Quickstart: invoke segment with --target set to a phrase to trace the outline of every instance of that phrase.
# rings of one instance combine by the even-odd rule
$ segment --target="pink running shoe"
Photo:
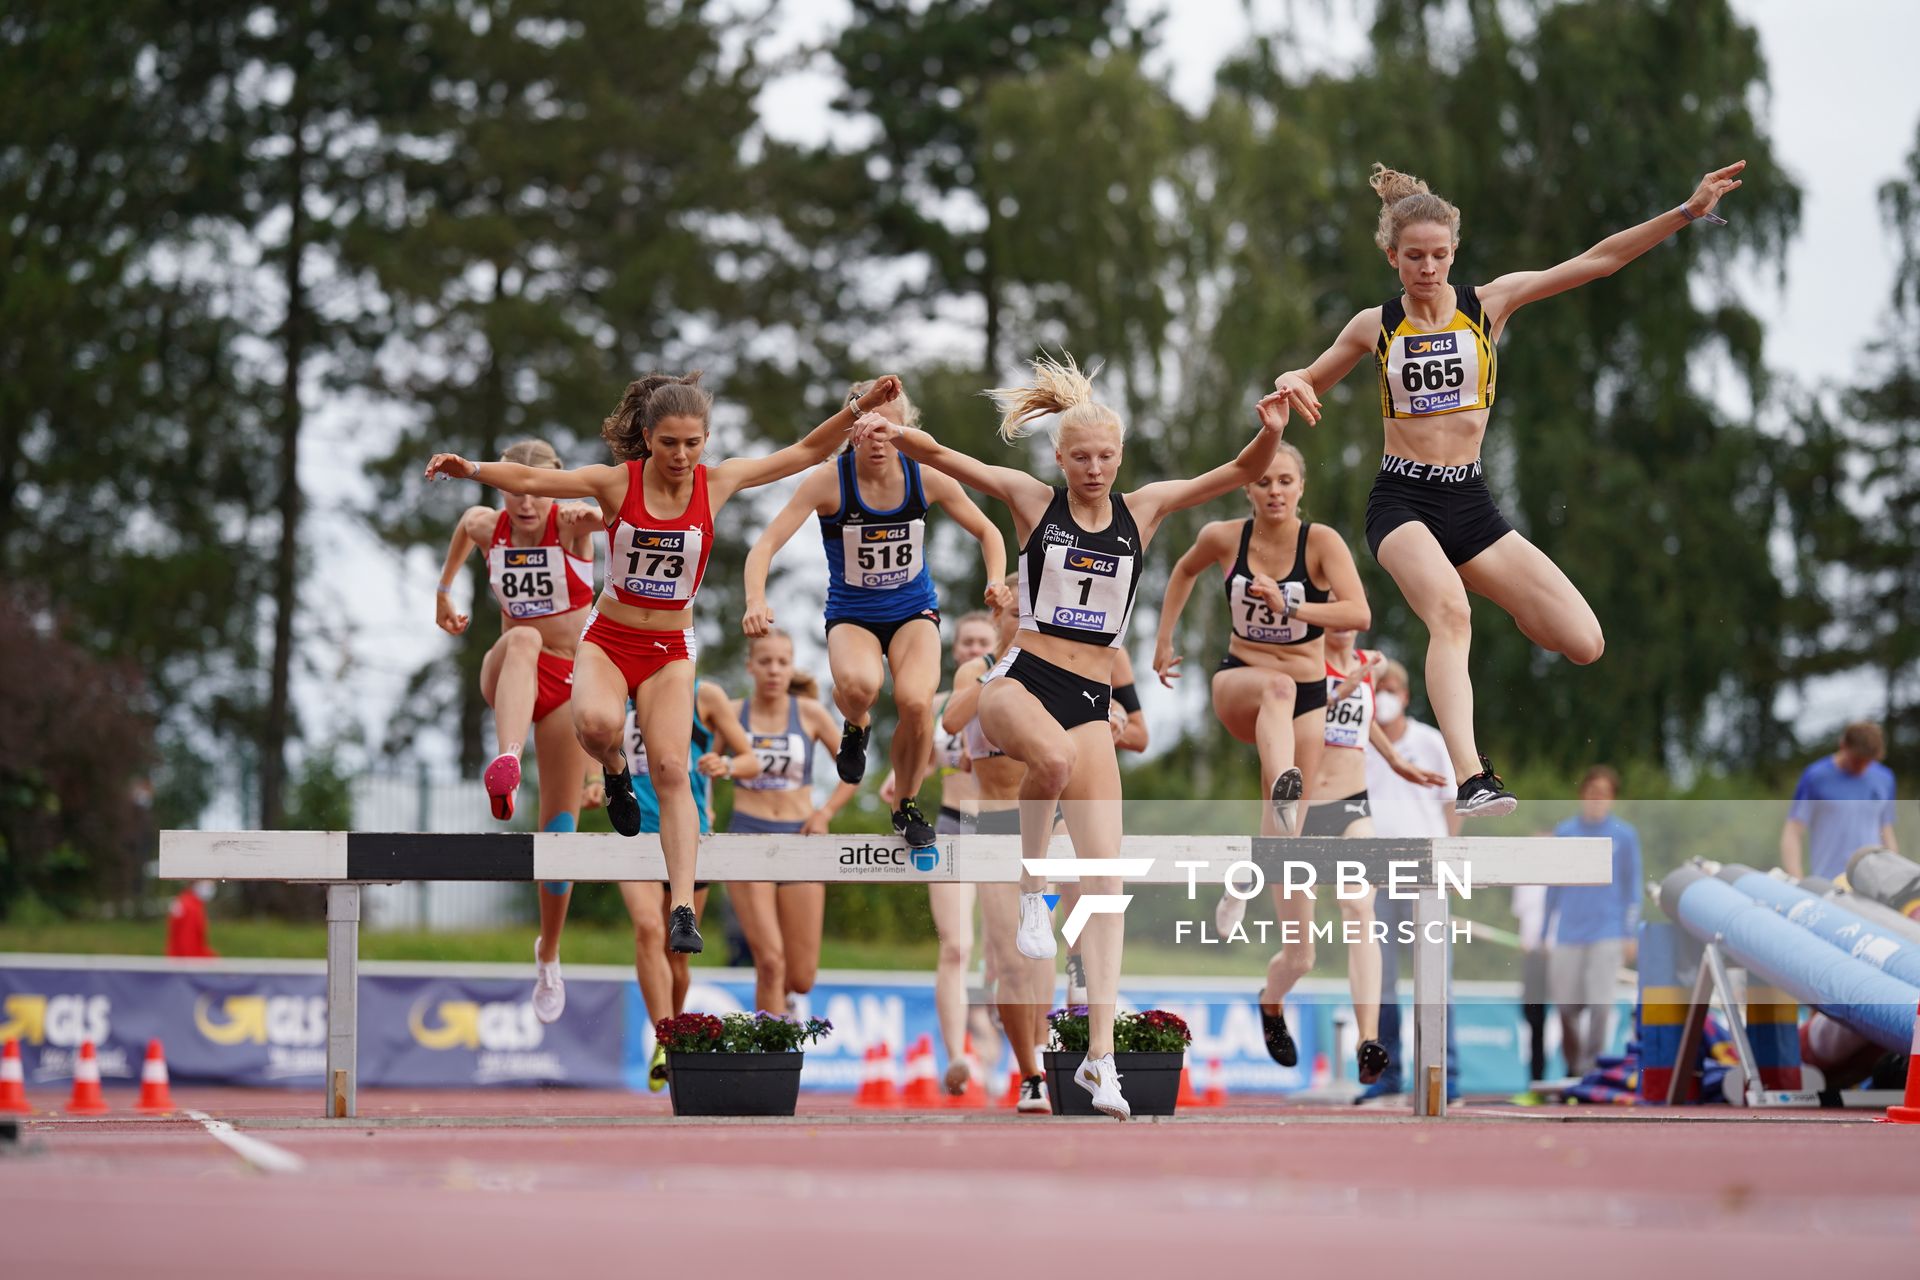
[[[521,779],[521,767],[519,757],[511,753],[503,753],[490,762],[483,775],[483,783],[488,794],[492,813],[495,818],[504,821],[511,819],[514,812],[514,797]]]

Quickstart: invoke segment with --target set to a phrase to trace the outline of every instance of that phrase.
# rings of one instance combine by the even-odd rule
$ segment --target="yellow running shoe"
[[[658,1092],[667,1086],[668,1080],[666,1051],[663,1045],[656,1043],[650,1063],[648,1078],[648,1089],[652,1092]]]

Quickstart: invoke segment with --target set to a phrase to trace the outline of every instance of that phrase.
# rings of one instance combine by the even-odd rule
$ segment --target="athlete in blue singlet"
[[[916,796],[928,773],[934,726],[933,706],[941,669],[938,599],[927,560],[926,515],[937,504],[981,543],[990,603],[1004,591],[1005,553],[1000,533],[955,480],[902,457],[888,441],[861,442],[810,472],[752,549],[745,566],[747,605],[742,627],[748,636],[765,635],[774,618],[765,594],[771,560],[812,513],[819,518],[829,574],[825,624],[834,699],[844,719],[835,762],[841,781],[856,785],[864,777],[870,716],[887,669],[891,669],[897,722],[889,753],[900,802],[892,814],[894,830],[916,848],[933,844],[936,832],[920,810]],[[883,409],[897,424],[917,422],[917,411],[903,394]],[[848,395],[855,400],[868,384],[857,384]]]

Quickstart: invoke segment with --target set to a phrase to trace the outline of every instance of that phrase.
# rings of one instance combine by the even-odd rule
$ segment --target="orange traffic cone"
[[[1911,1054],[1909,1058],[1903,1104],[1889,1107],[1885,1120],[1895,1123],[1920,1125],[1920,1010],[1917,1009]]]
[[[1179,1088],[1176,1100],[1176,1110],[1183,1108],[1193,1109],[1206,1105],[1201,1095],[1194,1090],[1190,1076],[1189,1068],[1183,1063],[1180,1074]]]
[[[109,1110],[102,1093],[100,1075],[94,1047],[91,1041],[83,1041],[74,1065],[72,1097],[66,1109],[68,1114],[81,1115],[105,1114]]]
[[[963,1056],[969,1067],[969,1076],[963,1091],[959,1096],[948,1095],[946,1101],[948,1108],[981,1109],[987,1107],[988,1101],[982,1080],[983,1069],[975,1050],[971,1035],[967,1033],[964,1040]]]
[[[171,1098],[168,1071],[161,1042],[158,1038],[150,1040],[142,1072],[141,1090],[136,1110],[148,1114],[169,1114],[176,1109]]]
[[[934,1052],[930,1035],[923,1034],[915,1041],[906,1058],[905,1083],[901,1094],[902,1104],[909,1107],[939,1108],[942,1098],[935,1071]]]
[[[1225,1074],[1222,1063],[1217,1057],[1210,1061],[1207,1081],[1203,1094],[1202,1106],[1217,1107],[1225,1105],[1227,1096]]]
[[[1003,1106],[1016,1106],[1019,1100],[1022,1082],[1019,1070],[1017,1066],[1009,1069],[1008,1086],[998,1102]]]
[[[884,1043],[876,1043],[867,1049],[861,1081],[855,1099],[856,1108],[889,1109],[899,1105],[894,1076],[891,1049]]]
[[[1331,1082],[1332,1076],[1331,1069],[1327,1055],[1323,1053],[1319,1053],[1314,1056],[1310,1081],[1310,1086],[1314,1088],[1326,1088]]]
[[[31,1114],[31,1108],[24,1090],[24,1078],[22,1060],[17,1039],[8,1038],[0,1055],[0,1114]]]

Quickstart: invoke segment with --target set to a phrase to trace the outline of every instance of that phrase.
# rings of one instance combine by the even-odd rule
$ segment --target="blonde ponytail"
[[[1060,361],[1044,354],[1031,361],[1033,377],[1026,385],[1010,388],[996,388],[985,391],[1002,413],[999,436],[1009,443],[1037,432],[1039,419],[1058,414],[1050,432],[1057,443],[1061,431],[1072,425],[1109,426],[1124,437],[1124,427],[1117,413],[1096,401],[1090,378],[1080,370],[1071,355],[1063,352]]]
[[[1460,210],[1444,198],[1433,194],[1425,181],[1375,162],[1369,177],[1369,184],[1383,202],[1375,237],[1377,246],[1384,251],[1397,248],[1401,235],[1408,226],[1423,222],[1431,222],[1448,227],[1453,241],[1458,243],[1461,219]]]

